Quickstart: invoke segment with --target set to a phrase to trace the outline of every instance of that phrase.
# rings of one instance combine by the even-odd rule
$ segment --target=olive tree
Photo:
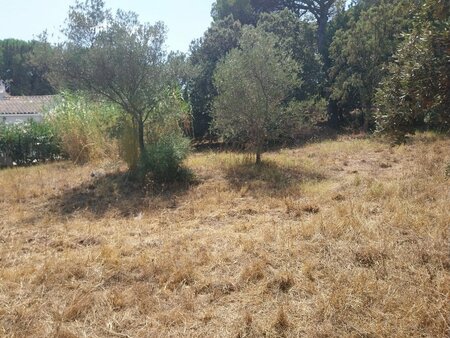
[[[214,77],[214,81],[218,94],[213,104],[213,127],[225,138],[232,139],[247,146],[249,150],[256,154],[256,163],[261,163],[261,155],[268,141],[276,138],[283,133],[287,120],[287,115],[283,107],[293,89],[298,86],[298,64],[285,52],[276,48],[277,39],[274,35],[257,28],[245,27],[238,48],[233,49],[217,67]]]
[[[165,90],[170,84],[165,73],[166,54],[164,50],[164,45],[166,30],[162,22],[151,25],[147,23],[140,23],[136,13],[118,10],[115,15],[105,8],[103,0],[87,0],[83,2],[78,1],[70,9],[64,32],[67,38],[65,42],[59,46],[59,52],[56,62],[57,71],[65,78],[67,84],[74,89],[84,89],[102,96],[121,107],[132,119],[133,123],[136,127],[137,142],[141,155],[145,149],[145,123],[151,119]]]

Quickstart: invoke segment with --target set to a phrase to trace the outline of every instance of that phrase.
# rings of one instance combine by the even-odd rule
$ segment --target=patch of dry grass
[[[420,135],[404,146],[394,147],[368,139],[340,139],[267,154],[264,166],[254,167],[239,155],[231,153],[204,153],[191,155],[186,164],[196,173],[198,182],[190,186],[137,189],[118,166],[76,166],[66,163],[0,171],[0,336],[11,337],[295,337],[407,337],[447,337],[449,333],[450,262],[449,251],[450,207],[450,183],[444,172],[450,157],[450,139]]]

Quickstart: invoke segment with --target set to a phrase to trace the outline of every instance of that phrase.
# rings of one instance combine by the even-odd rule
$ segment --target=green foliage
[[[211,15],[215,21],[221,20],[227,18],[225,17],[231,16],[242,24],[255,24],[257,20],[256,12],[255,13],[250,0],[218,0],[213,3]]]
[[[0,158],[7,162],[14,162],[18,165],[28,165],[39,162],[54,160],[61,157],[61,152],[54,128],[50,123],[46,122],[37,123],[31,120],[26,122],[14,124],[8,124],[0,123]],[[0,163],[0,166],[9,163]]]
[[[172,182],[176,180],[185,179],[184,175],[187,171],[181,165],[184,159],[186,158],[190,151],[190,141],[181,134],[175,132],[171,134],[164,134],[155,142],[147,145],[143,154],[139,162],[139,173],[144,176],[150,174],[150,178],[158,182]]]
[[[423,126],[441,131],[450,131],[450,15],[450,4],[443,0],[427,0],[422,4],[416,7],[416,14],[414,18],[412,31],[405,35],[405,40],[398,48],[393,62],[390,63],[388,68],[389,74],[377,94],[378,111],[377,118],[379,131],[387,132],[401,139],[408,133]]]
[[[315,125],[326,120],[327,110],[327,103],[325,99],[316,97],[306,100],[300,101],[296,100],[292,100],[286,108],[286,112],[289,117],[288,125],[286,127],[292,130],[289,134],[295,134],[301,127]]]
[[[77,112],[76,124],[75,132],[66,134],[78,141],[69,143],[79,145],[72,151],[76,161],[89,160],[93,156],[98,157],[97,152],[105,149],[102,145],[111,143],[109,138],[105,137],[105,132],[115,126],[116,135],[119,139],[119,153],[128,164],[131,171],[139,171],[140,176],[146,176],[148,171],[152,173],[155,179],[171,179],[175,177],[173,172],[177,170],[186,151],[182,145],[188,141],[184,140],[180,124],[189,109],[184,103],[178,87],[186,82],[186,70],[184,56],[172,54],[167,58],[164,46],[166,28],[160,21],[154,25],[139,22],[137,14],[118,10],[114,16],[105,6],[103,0],[88,0],[83,3],[78,1],[70,9],[65,31],[67,39],[64,45],[59,46],[56,67],[69,85],[84,88],[104,98],[112,106],[112,111],[100,109],[102,113],[88,114],[94,120],[84,125],[79,117],[92,110],[89,105]],[[114,115],[107,117],[104,113],[110,112]]]
[[[48,70],[45,66],[35,62],[36,56],[40,51],[42,46],[41,42],[37,41],[28,42],[14,39],[8,39],[4,40],[0,40],[0,79],[10,82],[10,93],[13,95],[44,95],[53,93],[53,89],[46,77]]]
[[[319,95],[321,86],[325,80],[325,75],[323,71],[323,64],[319,53],[315,33],[316,35],[314,24],[299,20],[297,15],[286,9],[278,12],[262,14],[258,22],[258,27],[268,32],[275,34],[278,39],[276,47],[283,50],[288,54],[300,65],[298,77],[302,78],[303,82],[295,91],[294,95],[297,100],[302,100],[309,99],[314,96]]]
[[[251,0],[251,4],[255,13],[257,14],[274,12],[283,10],[285,8],[291,9],[287,0]]]
[[[334,15],[337,10],[341,10],[343,6],[343,0],[338,0],[283,0],[286,7],[296,13],[300,17],[306,16],[306,18],[310,17],[314,18],[317,24],[317,29],[316,33],[318,50],[323,59],[325,66],[328,62],[328,43],[327,39],[328,21]]]
[[[160,93],[160,100],[153,113],[151,119],[147,120],[145,134],[146,132],[146,143],[151,143],[156,141],[166,134],[173,134],[174,132],[182,134],[186,134],[189,130],[191,121],[191,108],[188,102],[185,101],[179,88],[169,88]]]
[[[69,159],[77,163],[84,163],[93,160],[115,157],[117,152],[113,138],[112,131],[117,124],[118,118],[122,115],[121,111],[117,106],[103,100],[99,100],[95,101],[80,93],[75,93],[63,92],[60,96],[56,105],[45,117],[54,128],[62,149]]]
[[[157,106],[153,115],[153,119],[146,124],[146,146],[145,151],[139,159],[138,166],[138,171],[141,176],[145,176],[149,173],[153,180],[160,182],[168,182],[176,180],[184,179],[185,169],[181,167],[182,162],[190,152],[190,140],[184,136],[186,127],[190,127],[190,106],[183,99],[180,90],[167,90],[161,94],[162,98]]]
[[[260,29],[245,27],[240,42],[240,47],[232,50],[218,66],[214,78],[214,82],[218,91],[218,95],[214,101],[213,117],[214,121],[214,126],[221,136],[244,145],[256,155],[258,163],[267,142],[278,137],[283,131],[283,127],[287,121],[283,105],[293,90],[300,83],[297,77],[298,65],[287,53],[276,48],[277,37]]]
[[[211,14],[214,20],[217,21],[225,18],[231,16],[236,20],[240,21],[241,24],[246,25],[255,25],[259,19],[261,14],[266,13],[271,13],[281,11],[285,8],[300,15],[297,2],[301,2],[303,1],[281,0],[216,0],[213,4]],[[333,2],[336,0],[319,0],[319,2]]]
[[[359,108],[365,115],[364,121],[367,126],[373,105],[375,92],[380,82],[387,73],[385,67],[392,56],[401,40],[400,33],[406,29],[407,25],[408,6],[407,1],[383,1],[375,6],[371,6],[359,13],[356,8],[351,10],[358,13],[351,17],[343,29],[337,31],[330,48],[330,56],[333,63],[329,73],[332,79],[331,96],[347,114]]]
[[[212,23],[211,27],[206,31],[201,39],[194,41],[190,48],[191,52],[190,60],[194,73],[187,85],[187,90],[190,102],[192,106],[194,137],[203,137],[208,133],[211,120],[212,103],[217,93],[213,83],[213,76],[217,63],[232,49],[238,46],[240,35],[241,37],[241,24],[230,17]]]
[[[127,163],[137,177],[141,180],[148,178],[160,182],[167,182],[175,180],[182,179],[181,174],[186,172],[181,166],[182,162],[190,152],[190,140],[184,136],[187,128],[189,130],[191,121],[190,114],[190,107],[182,97],[181,90],[167,90],[161,93],[161,98],[152,115],[151,120],[146,121],[144,133],[145,133],[145,150],[141,155],[137,150],[135,133],[137,128],[133,124],[133,120],[126,116],[122,116],[119,120],[117,132],[119,139],[119,145],[120,155]]]

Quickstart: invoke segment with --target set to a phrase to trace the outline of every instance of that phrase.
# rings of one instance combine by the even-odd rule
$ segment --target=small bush
[[[183,99],[179,90],[167,90],[164,94],[153,115],[147,122],[145,126],[145,152],[139,155],[139,160],[137,173],[140,178],[149,178],[154,181],[161,183],[177,181],[187,181],[191,178],[189,172],[181,165],[183,161],[188,155],[190,151],[190,140],[184,136],[183,126],[185,121],[190,121],[190,107]],[[131,134],[127,137],[123,132],[127,130],[122,130],[122,143],[128,139],[131,147],[133,139]],[[137,128],[128,128],[130,132]],[[134,169],[131,165],[129,169]]]
[[[184,178],[185,171],[181,166],[182,161],[186,158],[190,150],[190,141],[186,138],[179,134],[170,134],[168,135],[164,135],[154,143],[147,145],[145,153],[141,157],[139,165],[139,172],[144,176],[148,173],[150,173],[152,179],[158,182],[169,182]]]
[[[0,166],[9,165],[13,162],[19,165],[29,165],[34,163],[52,160],[61,157],[61,150],[59,146],[53,126],[47,122],[38,123],[30,120],[26,122],[14,124],[6,124],[0,123]]]

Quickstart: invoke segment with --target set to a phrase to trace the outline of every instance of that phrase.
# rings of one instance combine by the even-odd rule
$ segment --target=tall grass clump
[[[85,163],[89,161],[117,157],[117,145],[114,139],[114,132],[120,112],[119,108],[115,105],[98,100],[93,100],[89,98],[81,93],[75,93],[63,92],[60,96],[54,108],[45,117],[54,127],[60,143],[61,148],[71,161],[78,163]]]

